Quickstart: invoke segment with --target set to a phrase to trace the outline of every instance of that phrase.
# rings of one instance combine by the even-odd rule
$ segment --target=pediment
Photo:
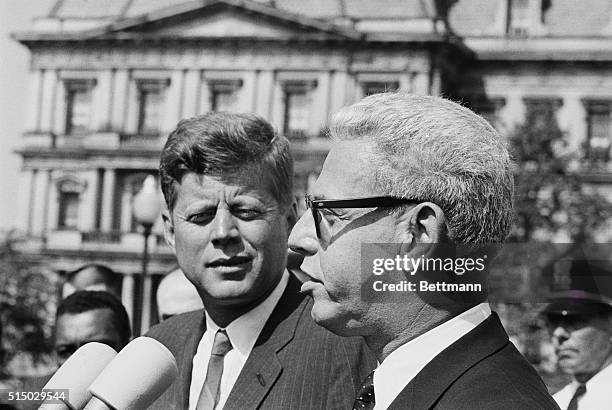
[[[281,25],[268,22],[233,11],[222,11],[211,15],[197,16],[199,17],[192,16],[180,21],[153,24],[147,27],[136,28],[130,31],[135,31],[167,37],[265,37],[272,38],[282,36],[298,35],[299,31]]]
[[[308,36],[335,38],[353,38],[359,34],[321,21],[280,11],[272,7],[230,0],[212,2],[189,9],[168,9],[148,15],[122,20],[107,26],[101,35],[127,35],[142,34],[148,37],[177,38],[249,38],[278,39]]]

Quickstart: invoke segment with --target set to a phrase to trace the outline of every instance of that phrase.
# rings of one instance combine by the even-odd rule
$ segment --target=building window
[[[79,202],[81,192],[85,189],[85,185],[73,177],[68,176],[61,179],[57,182],[58,196],[58,221],[57,225],[59,229],[69,230],[70,229],[77,229],[78,224]]]
[[[587,114],[587,138],[584,145],[585,153],[585,157],[590,160],[596,162],[608,162],[610,159],[610,150],[612,142],[612,118],[611,114],[612,108],[612,101],[585,101],[585,106]]]
[[[65,80],[66,100],[66,112],[65,131],[67,135],[78,134],[83,134],[88,132],[90,127],[92,106],[92,90],[95,85],[95,80]]]
[[[169,84],[169,80],[137,80],[139,112],[138,113],[138,134],[159,134],[161,126],[161,121],[163,112],[163,104],[165,100],[165,90]]]
[[[363,82],[362,85],[363,95],[366,96],[379,93],[390,92],[396,92],[399,88],[399,82],[395,81],[386,82],[374,81],[369,81],[367,82]]]
[[[534,97],[536,98],[529,97],[524,99],[526,110],[526,123],[535,129],[550,129],[551,124],[558,128],[558,125],[556,115],[558,108],[560,108],[562,104],[562,99],[556,98]]]
[[[61,192],[59,198],[59,210],[58,229],[76,229],[78,221],[79,195],[77,192]]]
[[[222,112],[231,112],[236,110],[238,99],[238,92],[242,85],[242,80],[214,80],[209,82],[210,94],[210,100],[211,111]]]
[[[309,122],[311,114],[311,93],[318,83],[314,81],[305,81],[287,82],[283,83],[284,110],[283,127],[284,134],[289,138],[295,140],[306,139],[309,127]]]

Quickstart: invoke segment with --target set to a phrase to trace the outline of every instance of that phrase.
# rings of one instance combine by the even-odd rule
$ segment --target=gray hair
[[[183,176],[189,172],[214,176],[248,174],[260,178],[262,186],[267,186],[281,207],[287,207],[293,203],[293,161],[288,140],[276,134],[272,126],[262,118],[254,114],[235,114],[220,112],[212,112],[204,115],[183,120],[179,122],[175,130],[170,134],[161,154],[159,170],[162,190],[169,211],[172,212],[176,198],[176,189]]]
[[[375,149],[373,156],[375,173],[373,183],[387,195],[432,202],[440,206],[446,215],[450,239],[455,243],[480,245],[503,242],[510,230],[512,219],[513,180],[512,165],[506,142],[488,122],[468,109],[443,98],[402,93],[382,93],[367,97],[353,105],[343,108],[332,117],[330,128],[331,137],[337,140],[366,139],[373,142]]]

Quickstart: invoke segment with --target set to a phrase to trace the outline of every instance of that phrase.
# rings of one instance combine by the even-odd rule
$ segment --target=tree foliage
[[[571,242],[593,241],[593,232],[608,219],[612,208],[608,200],[585,182],[579,171],[581,158],[580,153],[569,151],[567,142],[557,122],[554,104],[550,100],[538,103],[528,104],[525,122],[517,126],[510,136],[511,151],[517,164],[515,175],[515,201],[516,221],[511,240],[523,242],[535,240],[553,240],[562,234]]]
[[[51,349],[50,336],[56,297],[56,285],[34,265],[26,260],[14,247],[15,240],[9,234],[0,244],[0,378],[7,377],[6,370],[10,362],[18,355],[26,357],[34,364],[46,360]]]

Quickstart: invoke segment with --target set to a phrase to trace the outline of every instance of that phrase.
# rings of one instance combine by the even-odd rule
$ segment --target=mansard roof
[[[603,37],[612,35],[612,2],[608,0],[541,0],[540,7],[543,30],[537,35],[548,37]],[[450,9],[449,24],[457,34],[467,37],[494,36],[504,36],[506,27],[505,20],[510,0],[460,0]]]

